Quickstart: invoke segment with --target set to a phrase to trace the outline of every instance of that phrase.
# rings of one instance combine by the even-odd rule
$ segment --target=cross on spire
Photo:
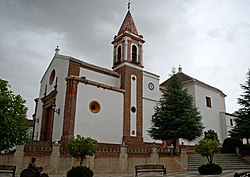
[[[130,12],[130,8],[131,4],[130,0],[128,0],[128,9]]]

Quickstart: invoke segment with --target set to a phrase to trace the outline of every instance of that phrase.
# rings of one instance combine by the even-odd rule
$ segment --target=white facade
[[[55,88],[54,88],[56,84],[56,77],[57,79],[57,90],[58,88],[56,103],[55,102],[56,108],[54,109],[60,109],[60,114],[54,114],[53,130],[52,137],[52,141],[55,141],[56,139],[60,139],[62,132],[62,128],[64,113],[65,99],[66,87],[66,83],[65,79],[68,73],[69,57],[61,55],[55,55],[46,71],[41,80],[40,85],[40,90],[39,97],[37,105],[36,119],[35,123],[34,138],[36,140],[40,140],[41,127],[43,110],[42,104],[43,105],[41,98],[43,98],[45,93],[48,94],[52,92]],[[50,77],[53,70],[55,71],[55,78],[52,84],[49,83]]]
[[[221,116],[221,112],[226,112],[225,101],[225,97],[226,95],[221,91],[213,87],[201,82],[194,79],[193,80],[193,81],[185,83],[184,81],[184,88],[186,88],[188,92],[193,98],[194,105],[197,107],[202,116],[202,122],[204,126],[203,132],[207,131],[211,129],[215,131],[218,135],[218,138],[222,144],[224,140],[227,136],[227,134],[223,131],[222,127],[225,126],[223,121],[220,120],[222,120]],[[200,138],[198,140],[193,142],[193,144],[197,143],[197,142]]]
[[[80,77],[84,77],[88,80],[89,80],[100,83],[111,86],[115,87],[120,88],[120,78],[117,78],[107,75],[91,70],[85,68],[81,68],[80,71]]]
[[[149,135],[147,131],[151,126],[151,122],[152,116],[154,112],[154,108],[157,104],[158,103],[161,96],[161,93],[159,89],[159,76],[149,72],[144,71],[143,74],[143,117],[143,137],[145,142],[151,142],[155,141]]]
[[[123,119],[123,93],[105,89],[94,86],[88,85],[82,83],[78,85],[77,104],[75,126],[75,130],[74,135],[76,136],[78,134],[87,137],[92,137],[96,138],[99,142],[118,143],[122,143]],[[89,105],[92,101],[97,101],[100,105],[100,110],[97,114],[90,111]]]
[[[234,127],[236,125],[235,120],[237,117],[236,115],[231,114],[224,112],[222,112],[220,113],[221,117],[221,126],[222,124],[221,131],[224,139],[225,139],[229,137],[229,133]]]

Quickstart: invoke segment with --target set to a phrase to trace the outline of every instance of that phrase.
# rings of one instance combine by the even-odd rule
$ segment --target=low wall
[[[167,171],[187,171],[187,157],[186,148],[183,146],[180,147],[180,153],[177,155],[163,154],[156,146],[152,146],[149,151],[146,152],[142,150],[134,150],[132,154],[128,149],[126,145],[120,145],[118,153],[116,149],[113,149],[115,155],[112,155],[112,148],[109,153],[105,152],[99,152],[95,155],[91,157],[86,158],[85,165],[89,167],[97,174],[101,174],[110,173],[115,174],[130,173],[134,173],[134,169],[135,165],[142,164],[149,164],[153,163],[162,164],[167,168]],[[16,152],[12,155],[6,154],[0,154],[0,164],[6,164],[13,165],[17,166],[16,174],[19,175],[21,171],[27,167],[30,161],[33,156],[37,158],[36,164],[43,167],[45,172],[49,174],[65,174],[74,166],[78,166],[80,161],[76,159],[69,156],[61,155],[60,152],[60,144],[52,144],[52,152],[49,154],[24,154],[24,146],[17,146]]]

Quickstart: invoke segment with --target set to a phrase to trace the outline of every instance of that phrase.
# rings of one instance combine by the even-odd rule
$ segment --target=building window
[[[49,84],[52,85],[53,81],[54,83],[55,75],[55,70],[52,70],[51,75],[50,73]]]
[[[133,129],[132,131],[132,135],[135,135],[135,131]]]
[[[210,108],[212,107],[211,102],[211,98],[210,97],[206,97],[206,106]]]
[[[120,63],[121,61],[121,46],[119,46],[117,52],[117,63]]]
[[[101,108],[100,104],[96,101],[91,101],[89,105],[89,108],[92,113],[96,113],[100,112]]]
[[[133,105],[131,108],[131,112],[134,113],[136,112],[136,109]]]
[[[233,126],[233,121],[234,120],[230,119],[230,126]]]
[[[137,62],[137,48],[134,44],[132,47],[132,62]]]

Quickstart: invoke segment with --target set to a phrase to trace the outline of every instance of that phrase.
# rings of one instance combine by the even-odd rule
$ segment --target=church
[[[160,76],[145,70],[143,63],[143,50],[144,40],[142,35],[138,32],[130,11],[129,9],[118,32],[115,36],[112,42],[113,48],[113,65],[111,69],[105,68],[85,62],[79,59],[61,54],[58,46],[55,50],[55,55],[41,79],[39,97],[36,99],[34,140],[54,142],[58,141],[65,143],[71,140],[79,134],[85,137],[90,137],[95,139],[100,143],[135,145],[156,142],[147,133],[151,123],[151,117],[154,111],[154,107],[161,98],[161,90],[166,88],[168,80],[160,84]],[[226,95],[218,89],[195,79],[183,73],[180,66],[178,73],[181,77],[184,86],[194,98],[194,104],[198,109],[203,117],[202,121],[205,127],[204,131],[211,129],[215,130],[218,134],[221,144],[228,135],[228,131],[234,126],[233,115],[226,113],[225,99]]]

